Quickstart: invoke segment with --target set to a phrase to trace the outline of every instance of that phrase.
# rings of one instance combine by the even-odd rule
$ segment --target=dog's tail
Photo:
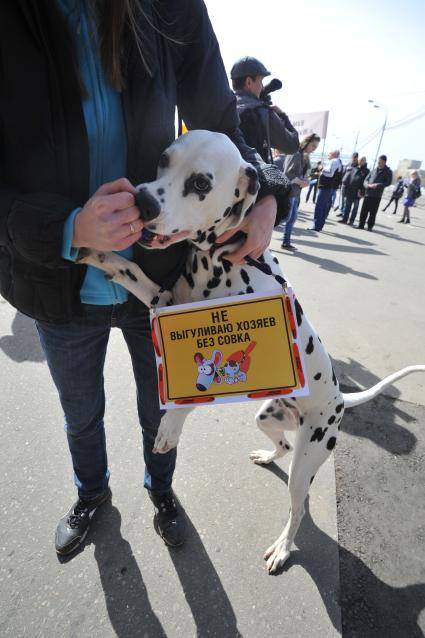
[[[347,394],[343,394],[344,404],[344,408],[351,408],[366,402],[374,398],[381,393],[384,389],[392,384],[399,379],[412,373],[421,371],[425,372],[425,365],[416,365],[412,366],[409,366],[398,371],[387,377],[368,390]]]

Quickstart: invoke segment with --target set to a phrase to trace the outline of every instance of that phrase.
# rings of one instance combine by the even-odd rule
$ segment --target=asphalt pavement
[[[99,511],[85,546],[70,559],[59,562],[54,551],[53,537],[57,520],[69,507],[75,495],[59,405],[32,322],[0,299],[0,470],[1,553],[0,576],[0,635],[7,637],[165,637],[305,637],[422,636],[425,629],[425,522],[424,499],[425,471],[425,375],[409,376],[374,401],[345,413],[337,451],[321,469],[313,483],[294,551],[283,571],[275,577],[266,573],[262,553],[280,533],[287,517],[289,502],[287,488],[288,458],[266,468],[253,465],[248,458],[249,450],[269,445],[254,425],[255,403],[199,408],[188,419],[179,449],[175,488],[188,519],[189,538],[183,549],[167,550],[152,527],[152,507],[142,487],[143,465],[130,360],[120,333],[113,330],[106,367],[108,449],[111,469],[112,503]],[[411,226],[396,223],[399,217],[380,213],[373,233],[339,224],[333,211],[322,234],[311,233],[312,204],[302,204],[293,240],[298,250],[292,255],[280,249],[281,232],[275,231],[272,246],[308,315],[333,358],[337,374],[346,390],[369,387],[382,377],[406,365],[425,362],[424,277],[425,209],[413,208]]]

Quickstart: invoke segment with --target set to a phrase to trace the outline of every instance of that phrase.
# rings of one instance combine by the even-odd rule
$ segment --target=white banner
[[[321,137],[322,139],[326,137],[328,124],[329,111],[320,111],[322,112],[299,113],[287,115],[289,118],[292,124],[297,131],[301,140],[306,136],[315,133]]]

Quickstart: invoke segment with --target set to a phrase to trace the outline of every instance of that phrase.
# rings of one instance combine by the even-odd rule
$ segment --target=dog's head
[[[237,148],[226,135],[202,130],[194,130],[177,139],[161,156],[156,181],[139,185],[136,201],[141,213],[141,218],[145,225],[139,244],[149,248],[164,248],[183,239],[190,239],[204,250],[209,248],[220,234],[239,225],[254,202],[259,188],[258,176],[254,168],[243,160]]]

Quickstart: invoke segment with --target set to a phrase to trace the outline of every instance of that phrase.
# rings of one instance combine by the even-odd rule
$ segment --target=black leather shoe
[[[167,545],[174,547],[180,546],[184,543],[186,534],[186,526],[182,512],[175,498],[172,490],[164,494],[157,494],[148,490],[149,496],[154,506],[155,510],[154,525],[157,532]]]
[[[73,505],[67,514],[60,520],[56,530],[55,541],[56,552],[61,555],[67,555],[74,551],[84,540],[88,532],[91,520],[97,508],[111,498],[111,491],[109,486],[103,493],[96,498],[91,500],[86,500],[79,498]]]

